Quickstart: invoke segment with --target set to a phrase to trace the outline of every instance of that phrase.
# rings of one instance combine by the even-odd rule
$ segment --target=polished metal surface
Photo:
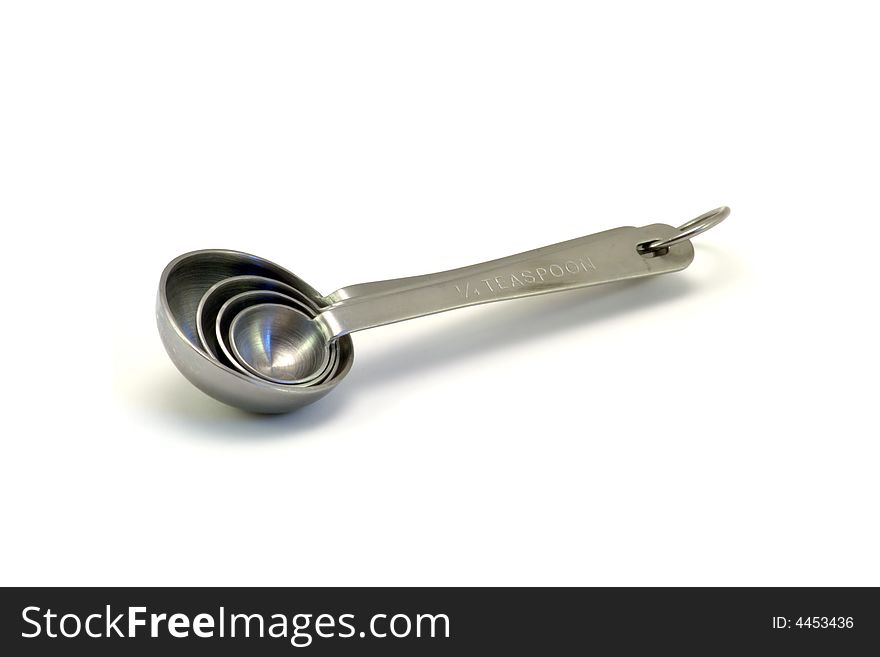
[[[722,207],[687,223],[679,229],[664,224],[619,228],[471,266],[433,274],[347,286],[324,297],[292,273],[267,260],[234,251],[208,250],[185,254],[172,261],[162,273],[157,301],[157,323],[165,347],[178,369],[199,388],[220,401],[254,412],[275,413],[290,411],[313,402],[330,392],[347,375],[353,360],[350,332],[473,305],[519,298],[678,271],[690,265],[694,250],[688,238],[722,221],[730,210]],[[253,293],[276,293],[286,297],[285,302],[270,296],[237,297]],[[236,298],[234,311],[228,304]]]
[[[298,310],[308,316],[312,314],[307,306],[300,301],[276,291],[264,290],[253,290],[237,294],[226,301],[217,313],[215,324],[215,336],[221,352],[219,359],[226,364],[234,367],[247,374],[260,374],[252,368],[248,368],[235,354],[232,349],[229,338],[230,327],[234,318],[242,311],[251,306],[262,303],[275,303],[289,306]],[[303,379],[302,384],[314,385],[321,382],[332,374],[338,362],[338,351],[336,343],[330,345],[327,362],[325,366],[312,377]]]
[[[196,320],[197,332],[202,345],[209,354],[216,358],[220,358],[222,352],[216,335],[216,320],[220,309],[225,302],[232,297],[243,292],[258,290],[267,290],[281,293],[300,302],[303,306],[305,312],[309,313],[309,297],[293,286],[265,276],[244,275],[226,278],[212,285],[203,295],[196,312]]]
[[[271,381],[284,384],[297,384],[308,380],[323,371],[329,361],[329,345],[325,337],[307,315],[289,306],[275,303],[261,303],[244,309],[233,319],[229,332],[231,346],[237,360],[253,373]]]
[[[256,256],[228,250],[202,250],[181,255],[167,265],[161,277],[157,298],[157,324],[164,346],[174,364],[190,382],[207,394],[227,404],[258,413],[277,413],[291,411],[318,400],[331,391],[350,370],[353,360],[352,341],[338,341],[339,363],[334,375],[321,384],[306,387],[280,385],[245,374],[218,361],[203,349],[197,333],[196,311],[203,295],[211,286],[225,278],[242,275],[255,275],[269,277],[292,286],[305,295],[316,314],[328,301],[309,285],[280,266]]]
[[[680,270],[690,264],[694,251],[689,242],[677,245],[661,258],[647,258],[637,252],[636,246],[662,231],[669,232],[669,227],[658,225],[640,229],[622,228],[595,235],[564,248],[553,247],[512,260],[508,258],[467,268],[466,275],[449,278],[447,273],[426,277],[418,284],[395,292],[341,301],[312,317],[289,307],[276,304],[260,304],[243,310],[231,325],[230,338],[234,354],[248,369],[273,382],[295,384],[317,374],[326,362],[329,342],[356,331],[464,307],[579,288]]]

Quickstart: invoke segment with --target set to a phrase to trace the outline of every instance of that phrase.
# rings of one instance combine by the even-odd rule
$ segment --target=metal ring
[[[722,206],[703,214],[685,223],[678,227],[680,234],[664,239],[656,240],[640,245],[640,252],[656,252],[692,238],[699,234],[704,232],[722,222],[730,213],[730,207]]]

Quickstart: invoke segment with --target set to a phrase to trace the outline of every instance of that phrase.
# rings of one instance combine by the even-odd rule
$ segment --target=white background
[[[493,585],[841,585],[880,584],[877,423],[880,130],[878,15],[871,2],[585,2],[6,3],[0,11],[0,208],[4,250],[1,581],[5,584]],[[723,203],[734,209],[728,221],[695,241],[696,260],[687,271],[645,282],[473,308],[357,334],[355,368],[332,396],[298,413],[274,418],[245,415],[205,397],[173,369],[155,330],[153,305],[159,274],[170,258],[196,248],[231,247],[275,259],[326,292],[346,284],[456,267],[621,225],[676,224]]]

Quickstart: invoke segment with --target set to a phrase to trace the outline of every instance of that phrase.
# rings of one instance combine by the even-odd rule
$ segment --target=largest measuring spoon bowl
[[[353,346],[349,336],[337,339],[339,363],[333,376],[319,385],[304,387],[277,384],[246,375],[222,364],[205,352],[201,346],[197,330],[196,316],[199,303],[205,292],[218,281],[231,276],[254,275],[276,279],[301,291],[316,314],[327,305],[324,297],[301,279],[278,265],[259,257],[231,250],[199,250],[182,255],[170,262],[162,273],[157,298],[157,324],[162,341],[169,356],[181,373],[199,389],[218,400],[233,406],[258,413],[285,413],[317,401],[332,390],[350,370],[353,360]]]

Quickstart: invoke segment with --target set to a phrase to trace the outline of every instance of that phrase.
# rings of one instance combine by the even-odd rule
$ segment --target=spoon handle
[[[472,265],[430,274],[374,281],[345,286],[329,294],[325,298],[329,304],[334,305],[341,302],[347,303],[364,297],[398,293],[425,284],[438,284],[442,279],[450,280],[469,277],[479,274],[488,263],[479,263]],[[543,257],[567,248],[579,246],[597,240],[603,239],[611,230],[550,245],[500,258],[491,262],[499,268],[507,266],[515,268],[521,263],[533,258]]]
[[[422,276],[415,286],[407,279],[401,279],[400,291],[371,297],[344,300],[323,311],[315,319],[330,338],[337,338],[352,332],[463,307],[566,290],[571,290],[610,282],[633,279],[682,270],[693,261],[694,250],[689,240],[679,241],[660,251],[641,254],[638,245],[680,236],[680,229],[664,224],[655,224],[641,228],[623,227],[464,268]]]

